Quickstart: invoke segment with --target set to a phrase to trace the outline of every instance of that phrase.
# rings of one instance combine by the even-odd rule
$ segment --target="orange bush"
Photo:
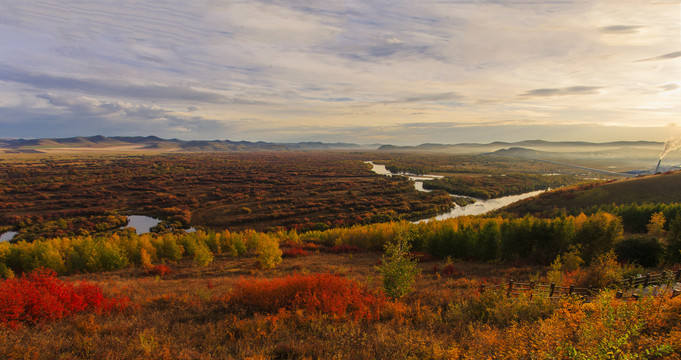
[[[383,295],[371,292],[356,282],[336,275],[328,274],[319,274],[315,275],[297,275],[271,279],[243,279],[236,283],[235,287],[227,297],[229,303],[251,311],[258,312],[277,313],[280,309],[293,310],[301,309],[314,313],[326,314],[336,318],[342,318],[374,320],[379,318],[380,311],[384,308],[386,301]]]

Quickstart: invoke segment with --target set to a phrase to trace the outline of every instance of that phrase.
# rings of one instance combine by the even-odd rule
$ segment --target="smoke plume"
[[[667,140],[659,158],[661,160],[670,152],[679,148],[681,148],[681,134],[678,135],[674,136],[673,136]]]

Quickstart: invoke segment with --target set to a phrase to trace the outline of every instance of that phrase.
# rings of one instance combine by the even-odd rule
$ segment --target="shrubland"
[[[162,227],[170,230],[198,225],[219,229],[240,230],[254,229],[262,231],[272,228],[283,227],[300,231],[426,217],[448,209],[453,205],[450,198],[444,191],[425,193],[416,191],[410,181],[403,177],[388,177],[374,174],[366,161],[368,154],[336,152],[237,152],[233,153],[195,153],[177,154],[52,157],[41,155],[33,159],[0,161],[0,232],[7,227],[18,230],[24,240],[62,236],[87,235],[102,230],[79,225],[93,216],[105,217],[114,214],[141,214],[163,219]]]
[[[681,296],[672,297],[670,286],[640,293],[639,299],[615,297],[614,281],[647,271],[641,266],[678,268],[680,220],[672,206],[595,207],[582,213],[557,210],[550,216],[469,217],[416,223],[401,221],[371,223],[431,211],[423,203],[391,212],[381,210],[409,197],[405,180],[389,180],[379,184],[359,160],[337,163],[341,157],[294,154],[300,166],[285,170],[282,178],[262,176],[240,160],[259,160],[264,169],[280,169],[287,164],[282,154],[224,155],[198,172],[199,155],[169,155],[165,157],[129,157],[68,162],[51,161],[23,166],[9,165],[12,187],[0,189],[0,195],[29,199],[32,205],[2,204],[19,215],[11,221],[41,223],[28,212],[38,198],[21,190],[36,187],[46,192],[39,206],[63,206],[53,199],[63,186],[83,207],[91,205],[95,188],[118,207],[137,194],[170,217],[183,226],[188,220],[237,217],[240,229],[181,232],[168,225],[166,232],[138,235],[133,231],[61,232],[27,241],[0,244],[0,323],[0,359],[382,359],[681,359]],[[594,297],[509,296],[502,285],[508,280],[600,288]],[[283,226],[264,231],[247,228],[272,209],[263,206],[286,205],[293,200],[294,208],[324,215]],[[341,196],[350,198],[361,193],[351,186],[365,179],[373,184],[357,201],[369,203],[373,215],[348,220],[341,210],[337,224],[323,210]],[[236,179],[219,176],[229,167],[243,174],[242,192],[231,192],[220,184]],[[80,188],[69,171],[86,165],[98,166],[107,176],[86,172]],[[55,208],[44,229],[71,229],[60,221],[63,208]],[[297,207],[297,198],[311,189],[308,199],[321,199],[313,207]],[[320,161],[338,168],[327,180],[317,166]],[[130,182],[120,182],[121,198],[108,186],[120,174]],[[278,185],[295,190],[285,196],[268,198]],[[311,188],[295,188],[293,172],[302,177]],[[60,175],[43,186],[37,180],[49,173]],[[167,186],[150,193],[148,185],[160,185],[161,178]],[[337,181],[351,171],[352,182]],[[192,208],[201,202],[206,212]],[[202,194],[210,186],[219,190]],[[527,167],[542,167],[529,161]],[[219,196],[230,197],[220,204]],[[92,214],[78,214],[88,220]],[[144,163],[144,172],[135,172]]]
[[[443,262],[421,263],[422,273],[414,278],[413,291],[396,300],[383,295],[376,266],[382,255],[373,252],[338,254],[315,251],[311,256],[286,259],[274,270],[258,270],[256,254],[238,258],[222,253],[208,267],[197,267],[189,257],[168,264],[172,270],[163,277],[150,277],[134,268],[61,278],[64,283],[77,284],[85,278],[113,299],[128,297],[130,305],[122,311],[99,312],[94,310],[70,313],[63,317],[23,323],[18,329],[0,325],[0,357],[10,359],[104,358],[127,359],[371,359],[396,357],[426,359],[610,359],[629,358],[652,359],[679,359],[681,326],[681,297],[671,298],[669,291],[659,297],[643,297],[637,301],[616,299],[614,292],[605,290],[588,302],[579,298],[507,297],[504,289],[479,292],[478,287],[509,276],[519,280],[544,279],[542,267],[473,263],[454,260],[448,263],[461,271],[454,277],[446,277],[424,271]]]

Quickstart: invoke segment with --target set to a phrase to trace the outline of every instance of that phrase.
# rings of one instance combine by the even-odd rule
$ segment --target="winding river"
[[[485,200],[474,198],[475,202],[464,206],[454,205],[450,212],[440,214],[434,217],[418,220],[418,222],[433,220],[442,220],[461,216],[474,215],[480,215],[501,208],[526,198],[536,196],[546,190],[539,190],[526,193]],[[415,190],[427,192],[431,190],[423,189],[423,182],[437,178],[441,178],[444,176],[434,175],[418,175],[406,173],[393,173],[386,169],[384,165],[375,164],[370,161],[364,161],[372,165],[372,171],[380,175],[393,176],[405,176],[414,182]],[[454,197],[464,197],[466,196],[450,195]]]

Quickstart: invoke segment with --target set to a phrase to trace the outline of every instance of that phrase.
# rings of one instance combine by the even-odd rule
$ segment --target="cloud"
[[[550,97],[555,96],[578,95],[583,95],[596,94],[603,87],[595,86],[572,86],[574,87],[556,88],[542,88],[538,89],[530,90],[520,95],[520,96],[525,97]]]
[[[195,90],[188,86],[166,85],[140,85],[118,81],[114,79],[105,80],[89,79],[79,79],[71,77],[54,76],[46,74],[35,74],[15,68],[1,67],[0,72],[0,81],[20,83],[43,90],[52,90],[69,91],[99,95],[151,100],[198,102],[221,104],[237,103],[242,104],[258,104],[261,102],[228,97],[214,92]]]
[[[610,26],[606,26],[599,29],[601,33],[610,34],[628,34],[640,32],[638,31],[643,28],[643,26],[633,25],[612,25]]]
[[[192,133],[192,136],[208,136],[213,139],[216,133],[235,126],[228,121],[222,121],[193,115],[189,112],[178,111],[151,104],[134,104],[127,102],[102,100],[83,96],[68,96],[47,93],[36,95],[37,98],[45,100],[50,104],[62,110],[61,112],[50,109],[43,110],[39,115],[34,114],[38,118],[44,117],[48,112],[51,118],[73,123],[77,127],[79,123],[87,123],[79,129],[91,128],[95,124],[102,127],[125,129],[124,133],[133,133],[137,131],[143,133],[149,129],[159,129],[152,134],[169,134],[173,136],[177,133]]]
[[[660,56],[642,59],[637,61],[638,62],[656,61],[673,59],[681,57],[681,51],[675,51],[677,52],[668,53]]]
[[[78,96],[65,96],[46,93],[37,95],[38,98],[46,100],[49,104],[66,109],[75,116],[98,116],[119,115],[132,118],[141,119],[158,119],[169,115],[173,115],[175,112],[165,109],[155,105],[135,105],[128,103],[117,101],[108,102],[88,97]]]
[[[26,133],[41,128],[37,119],[45,120],[47,128],[58,121],[75,136],[101,125],[111,134],[136,130],[154,134],[176,130],[177,135],[237,137],[247,133],[234,133],[236,119],[252,119],[242,126],[264,138],[275,128],[288,127],[315,140],[316,133],[299,130],[317,124],[334,130],[338,125],[425,123],[429,129],[436,120],[489,125],[490,119],[528,124],[537,121],[640,124],[643,120],[638,107],[648,104],[664,110],[649,110],[644,120],[656,126],[674,121],[681,109],[671,77],[673,62],[631,64],[636,59],[664,60],[678,57],[678,31],[678,3],[670,0],[648,4],[605,1],[589,2],[557,0],[433,0],[390,2],[380,1],[233,0],[229,1],[113,2],[94,0],[63,5],[59,0],[27,1],[11,0],[0,16],[0,107],[26,113]],[[0,134],[14,136],[4,124],[14,120],[3,118]],[[145,125],[133,128],[132,121]],[[650,54],[666,54],[652,59]],[[568,96],[598,94],[602,96]]]
[[[464,98],[463,96],[455,92],[448,92],[444,93],[424,94],[416,94],[388,101],[382,102],[388,104],[397,103],[409,103],[432,102],[454,100],[459,100]]]
[[[663,91],[663,92],[675,90],[679,88],[679,85],[672,83],[670,84],[666,84],[658,87]]]

